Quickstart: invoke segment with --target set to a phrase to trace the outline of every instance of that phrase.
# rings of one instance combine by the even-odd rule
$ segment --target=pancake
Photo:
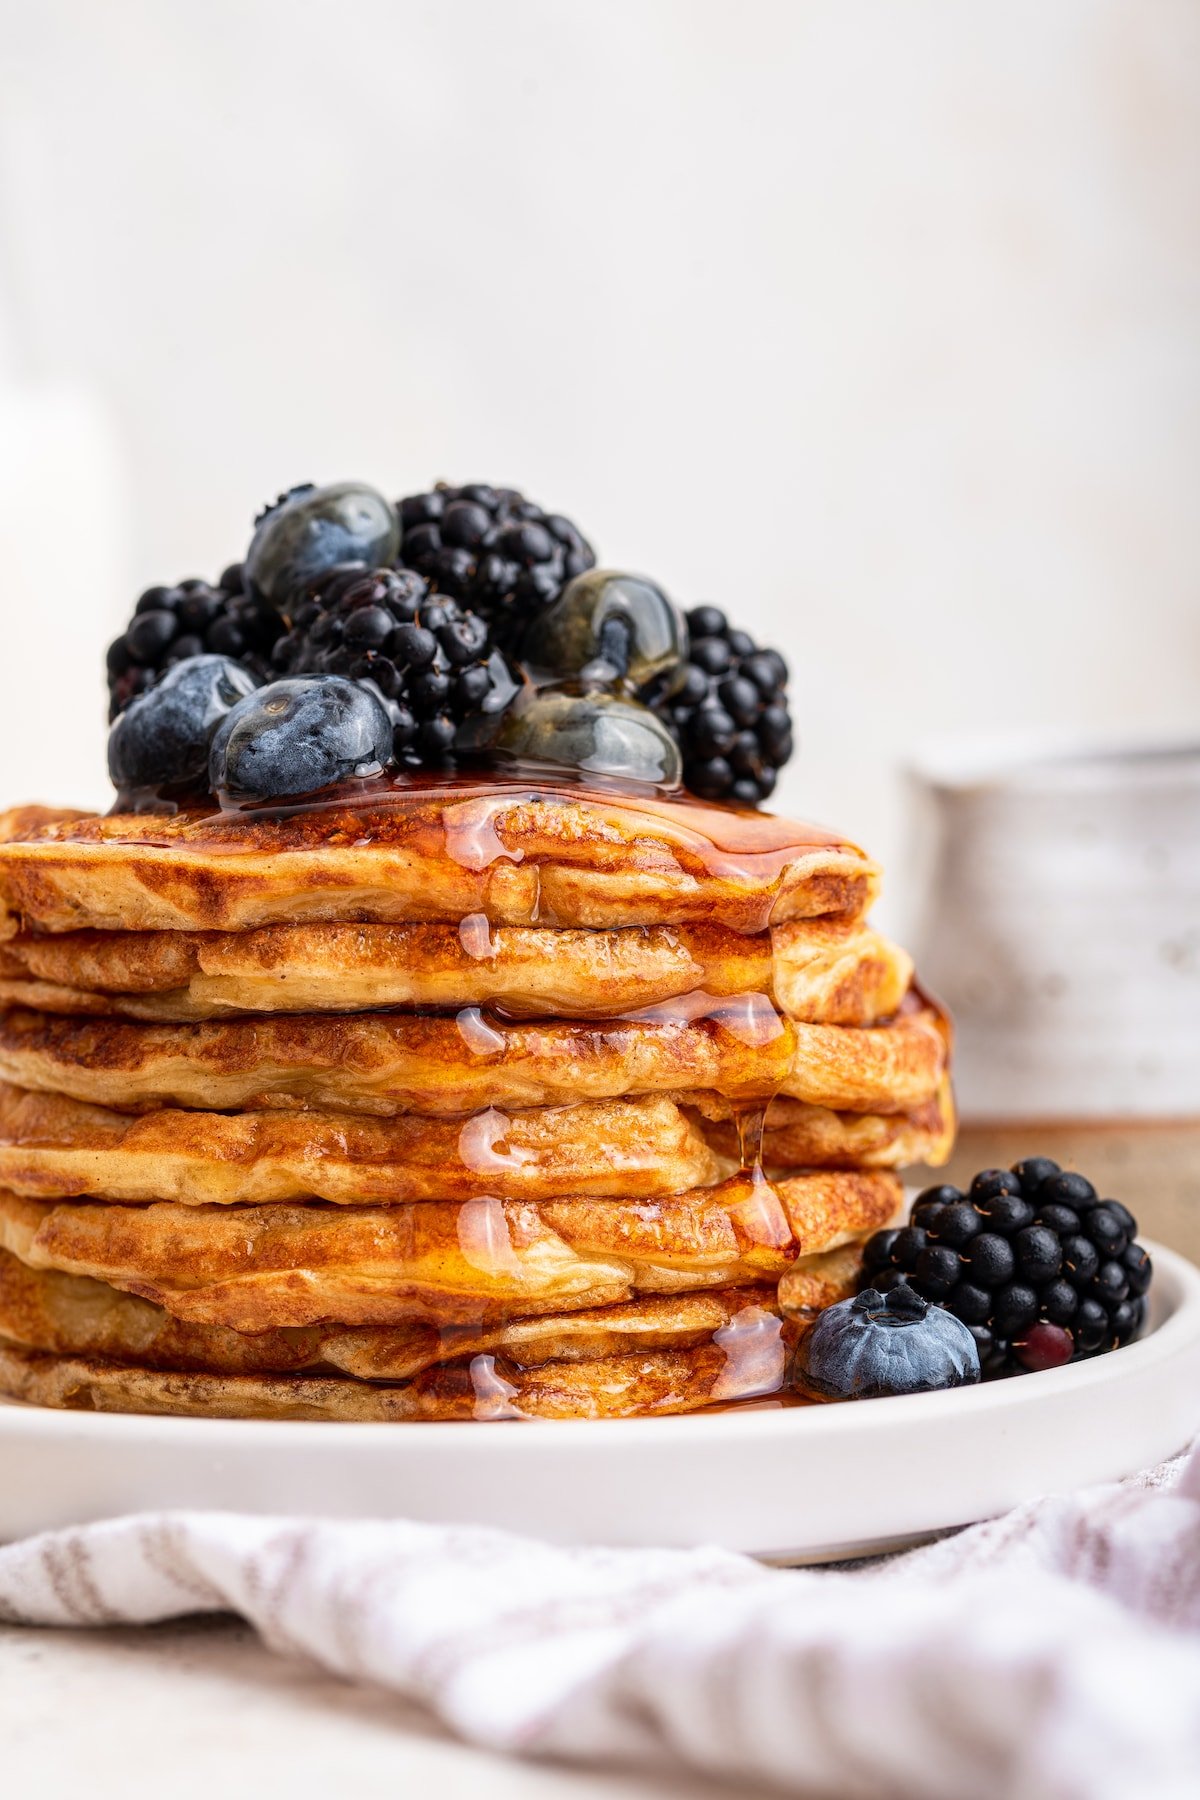
[[[318,920],[349,922],[450,922],[479,913],[498,924],[598,927],[698,923],[754,933],[783,920],[865,912],[878,888],[878,870],[856,846],[816,827],[688,800],[635,799],[575,787],[506,782],[406,782],[401,777],[317,801],[252,812],[86,815],[26,808],[0,818],[0,935],[12,935],[20,925],[52,933],[79,930],[237,930]]]
[[[609,1356],[581,1362],[551,1362],[524,1370],[486,1355],[430,1369],[410,1382],[393,1386],[311,1375],[224,1375],[172,1373],[92,1359],[48,1355],[0,1340],[0,1391],[24,1402],[63,1409],[208,1417],[380,1423],[520,1419],[611,1419],[679,1414],[774,1394],[784,1386],[787,1361],[786,1336],[775,1319],[754,1364],[733,1364],[720,1345]]]
[[[682,1294],[645,1296],[621,1305],[554,1316],[510,1319],[490,1326],[443,1331],[428,1322],[358,1329],[332,1324],[244,1334],[224,1327],[183,1323],[157,1305],[93,1279],[31,1268],[0,1250],[0,1336],[40,1351],[129,1363],[156,1370],[227,1375],[306,1373],[341,1374],[361,1380],[407,1380],[440,1362],[482,1354],[502,1355],[524,1368],[552,1361],[585,1361],[637,1351],[699,1347],[718,1334],[728,1356],[754,1351],[765,1314],[777,1314],[774,1286],[765,1285]],[[860,1262],[857,1248],[849,1247],[805,1260],[807,1281],[828,1303],[852,1293]]]
[[[56,1012],[187,1022],[234,1013],[332,1011],[495,1005],[510,1014],[580,1018],[615,1015],[701,990],[722,997],[758,991],[773,996],[783,1012],[808,1022],[869,1025],[896,1012],[911,979],[911,960],[901,951],[858,921],[836,918],[798,921],[752,936],[715,926],[636,926],[596,931],[492,925],[480,914],[458,924],[359,925],[313,924],[269,927],[249,932],[76,932],[52,936],[23,934],[0,947],[0,1003]]]
[[[650,1094],[682,1094],[711,1089],[737,1102],[780,1094],[834,1110],[902,1113],[936,1093],[948,1054],[938,1013],[916,1002],[891,1025],[857,1029],[798,1023],[781,1018],[763,995],[717,1000],[699,994],[623,1021],[531,1024],[500,1021],[470,1007],[454,1018],[375,1014],[347,1017],[275,1015],[192,1024],[162,1025],[68,1018],[17,1009],[0,1017],[0,1077],[22,1087],[47,1090],[123,1111],[178,1105],[208,1110],[292,1108],[455,1115],[495,1106],[508,1110]]]
[[[849,1173],[806,1174],[770,1183],[747,1174],[709,1188],[651,1201],[579,1199],[535,1203],[494,1199],[354,1209],[286,1205],[228,1208],[42,1202],[0,1192],[0,1245],[30,1266],[89,1276],[154,1301],[179,1319],[249,1332],[335,1321],[349,1325],[396,1325],[416,1319],[477,1327],[517,1313],[533,1316],[620,1304],[642,1293],[674,1294],[773,1281],[795,1262],[862,1240],[896,1211],[903,1191],[891,1175]]]
[[[945,1163],[953,1147],[956,1119],[952,1088],[948,1075],[944,1075],[933,1095],[906,1112],[888,1114],[837,1111],[784,1097],[776,1098],[767,1109],[760,1129],[756,1118],[737,1126],[729,1103],[716,1094],[697,1097],[708,1116],[701,1120],[701,1130],[720,1155],[737,1163],[758,1153],[767,1172],[799,1167],[840,1168],[901,1168],[918,1162],[937,1167]],[[0,1144],[0,1181],[5,1181],[3,1148]]]
[[[94,1196],[127,1201],[172,1200],[184,1203],[257,1203],[317,1199],[342,1204],[469,1199],[484,1191],[503,1198],[551,1199],[564,1193],[645,1198],[710,1184],[728,1171],[690,1119],[668,1098],[622,1100],[504,1114],[493,1107],[460,1121],[404,1115],[383,1119],[360,1114],[263,1111],[226,1114],[168,1109],[132,1116],[47,1093],[28,1093],[0,1083],[0,1185],[30,1197]]]
[[[233,1204],[318,1199],[340,1204],[471,1198],[484,1189],[503,1198],[551,1199],[565,1192],[643,1198],[711,1183],[741,1166],[744,1150],[734,1123],[712,1120],[661,1097],[502,1113],[493,1107],[461,1121],[339,1113],[248,1112],[231,1115],[171,1109],[132,1116],[49,1093],[28,1093],[0,1082],[0,1186],[34,1198],[96,1197],[138,1202],[165,1198],[187,1204]],[[907,1114],[842,1114],[788,1100],[774,1102],[760,1147],[767,1168],[896,1168],[920,1161],[939,1166],[953,1141],[954,1115],[948,1080],[936,1095]],[[710,1094],[703,1101],[713,1110],[728,1114],[729,1104]],[[757,1147],[750,1118],[744,1151],[751,1160]]]

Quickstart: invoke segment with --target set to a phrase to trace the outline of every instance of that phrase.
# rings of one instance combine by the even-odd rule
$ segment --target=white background
[[[240,552],[258,504],[293,481],[361,475],[398,494],[439,478],[511,482],[580,522],[608,563],[652,572],[685,604],[714,598],[791,657],[801,749],[779,799],[858,834],[904,878],[907,825],[897,767],[931,730],[1040,723],[1128,729],[1195,725],[1200,697],[1197,510],[1200,433],[1200,8],[1183,0],[459,0],[0,0],[0,360],[8,367],[0,426],[0,759],[5,795],[104,802],[101,650],[143,584],[216,571]]]

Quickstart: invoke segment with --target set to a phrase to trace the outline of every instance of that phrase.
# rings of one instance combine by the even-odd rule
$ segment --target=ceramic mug
[[[955,1015],[957,1090],[964,1120],[1200,1119],[1200,742],[1091,743],[1009,740],[944,740],[920,753],[911,771],[932,837],[925,900],[915,935],[921,975]]]

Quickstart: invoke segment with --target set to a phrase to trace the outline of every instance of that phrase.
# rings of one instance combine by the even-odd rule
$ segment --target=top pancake
[[[320,920],[385,923],[458,921],[478,913],[497,924],[602,927],[635,924],[714,924],[750,933],[790,919],[863,914],[878,890],[878,870],[859,848],[823,830],[761,814],[679,800],[635,799],[566,786],[457,782],[361,784],[356,793],[268,811],[97,816],[27,807],[0,816],[0,935],[11,936],[22,926],[42,931],[247,930],[266,925]]]

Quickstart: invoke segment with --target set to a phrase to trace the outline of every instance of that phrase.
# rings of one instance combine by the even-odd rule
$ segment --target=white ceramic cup
[[[915,943],[922,977],[953,1013],[957,1028],[956,1085],[965,1121],[1200,1119],[1200,741],[1092,743],[1007,738],[942,740],[923,749],[910,769],[933,841]]]

